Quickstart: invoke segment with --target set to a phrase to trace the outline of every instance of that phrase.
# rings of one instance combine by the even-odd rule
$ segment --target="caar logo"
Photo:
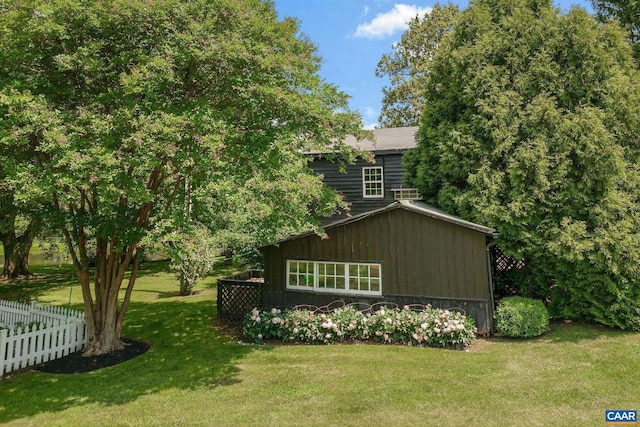
[[[637,410],[605,410],[605,421],[607,425],[636,425],[638,420],[637,417]]]

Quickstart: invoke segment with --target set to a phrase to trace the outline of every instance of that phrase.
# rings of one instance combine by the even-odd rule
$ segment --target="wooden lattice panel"
[[[255,281],[256,277],[249,277],[244,281],[222,279],[218,280],[218,315],[222,318],[239,321],[243,319],[245,315],[255,307],[260,307],[262,302],[263,283],[259,281]]]

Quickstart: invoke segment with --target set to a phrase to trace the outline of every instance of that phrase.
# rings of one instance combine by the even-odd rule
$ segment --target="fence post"
[[[0,380],[4,374],[6,361],[7,357],[6,358],[7,337],[8,329],[0,329]]]

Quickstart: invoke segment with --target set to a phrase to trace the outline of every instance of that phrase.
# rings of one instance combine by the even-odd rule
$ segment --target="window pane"
[[[345,277],[341,276],[343,277],[336,277],[336,289],[345,289]]]
[[[380,267],[377,265],[371,265],[370,268],[370,274],[369,272],[370,277],[380,277]]]
[[[309,274],[303,276],[304,284],[305,282],[306,286],[313,286],[313,276]]]
[[[362,277],[368,277],[369,275],[369,269],[367,265],[360,265],[359,268],[359,276]]]
[[[335,273],[335,264],[331,263],[330,264],[326,264],[326,274],[329,275],[334,275]]]
[[[336,275],[339,276],[345,276],[345,264],[337,264],[336,267]]]
[[[335,289],[335,280],[337,280],[333,277],[327,277],[326,280],[326,288]]]
[[[358,275],[358,266],[356,265],[350,264],[349,267],[349,276],[352,277],[357,277]]]
[[[294,274],[290,274],[289,277],[289,285],[292,286],[297,286],[298,284],[298,279],[297,281],[298,276]]]
[[[371,279],[370,284],[370,289],[368,289],[372,291],[379,292],[380,290],[380,283],[379,279]]]

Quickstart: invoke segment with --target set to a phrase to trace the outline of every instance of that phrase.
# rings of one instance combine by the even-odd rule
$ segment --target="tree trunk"
[[[17,252],[16,254],[17,241],[14,230],[6,232],[0,234],[2,241],[4,252],[4,267],[3,272],[0,278],[6,280],[16,278],[19,274]]]
[[[105,354],[124,348],[121,338],[122,321],[127,309],[139,265],[139,253],[134,244],[127,247],[124,252],[114,252],[114,242],[106,242],[101,239],[97,239],[96,260],[93,288],[95,295],[95,300],[91,297],[90,275],[86,254],[80,257],[85,261],[79,263],[80,270],[76,273],[83,289],[83,294],[87,323],[88,341],[83,353],[84,357]],[[119,307],[119,292],[123,283],[125,274],[133,259],[133,265],[123,301]]]
[[[4,269],[1,279],[12,279],[21,276],[29,277],[34,275],[30,271],[28,259],[38,225],[37,221],[32,220],[24,232],[20,235],[16,235],[14,226],[0,234],[2,241],[4,252]]]

